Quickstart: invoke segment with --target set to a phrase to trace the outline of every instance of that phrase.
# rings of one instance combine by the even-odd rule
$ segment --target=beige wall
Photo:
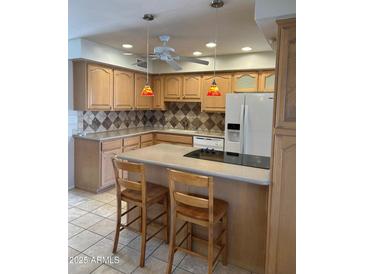
[[[80,58],[117,66],[136,70],[145,71],[145,70],[131,64],[136,62],[136,56],[124,56],[120,51],[113,48],[83,39],[75,39],[69,41],[69,60]],[[275,67],[275,54],[272,50],[267,52],[263,52],[227,55],[217,56],[216,66],[216,70],[234,70],[257,69],[271,69]],[[182,72],[188,72],[213,71],[213,57],[205,57],[200,59],[208,60],[211,63],[207,66],[193,63],[179,63],[183,68]],[[152,73],[167,73],[176,72],[165,63],[160,61],[154,61],[151,66],[150,71]]]

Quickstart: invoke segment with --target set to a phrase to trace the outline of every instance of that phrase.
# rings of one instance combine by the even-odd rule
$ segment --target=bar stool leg
[[[140,267],[144,267],[145,261],[146,240],[147,228],[147,223],[146,225],[147,219],[147,207],[148,206],[144,205],[142,207],[142,221],[141,242],[141,248],[140,263]]]
[[[165,225],[166,226],[164,230],[164,239],[166,244],[170,243],[169,242],[169,218],[168,201],[168,196],[166,195],[163,201],[163,204],[164,210],[166,213],[163,218],[163,225]]]
[[[170,240],[169,247],[168,264],[166,270],[166,274],[171,274],[174,257],[175,250],[176,232],[176,217],[175,213],[172,213],[171,218],[171,223]]]
[[[118,245],[120,229],[121,217],[121,202],[119,199],[117,206],[117,214],[115,231],[114,242],[113,249],[113,253],[116,253]]]
[[[187,244],[187,249],[192,250],[192,223],[188,222],[187,225],[187,232],[189,236],[188,235]]]
[[[223,237],[223,243],[225,246],[223,252],[222,264],[225,265],[227,265],[228,246],[228,223],[227,212],[223,217],[223,229],[225,229],[225,231]]]
[[[214,246],[213,244],[214,238],[213,234],[214,236],[213,224],[209,224],[208,233],[208,274],[212,274],[213,273],[213,269],[214,251]]]

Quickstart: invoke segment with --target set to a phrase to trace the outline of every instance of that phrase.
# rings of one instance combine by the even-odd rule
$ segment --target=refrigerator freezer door
[[[273,114],[273,99],[274,95],[271,93],[256,94],[246,94],[245,104],[246,106],[245,112],[243,141],[244,151],[245,154],[248,154],[271,157],[272,124]]]

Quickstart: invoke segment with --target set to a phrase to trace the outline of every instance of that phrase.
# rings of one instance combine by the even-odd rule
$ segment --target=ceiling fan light
[[[217,85],[215,79],[214,79],[208,91],[207,96],[221,96],[221,94]]]
[[[196,51],[194,51],[193,54],[194,56],[198,56],[202,55],[202,52]]]
[[[142,90],[141,95],[142,96],[154,96],[154,94],[152,89],[147,83]]]

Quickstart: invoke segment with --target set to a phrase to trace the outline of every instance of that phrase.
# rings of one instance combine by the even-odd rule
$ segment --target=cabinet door
[[[165,99],[173,99],[178,100],[181,98],[182,88],[182,77],[177,75],[166,75],[164,79],[164,87]]]
[[[151,96],[141,96],[141,94],[142,90],[146,83],[146,75],[135,73],[135,107],[138,109],[152,109],[153,103],[153,97]]]
[[[268,225],[268,231],[266,267],[266,274],[291,274],[295,273],[296,267],[295,261],[296,261],[296,209],[296,151],[295,136],[279,136],[274,137],[273,177],[273,181],[270,187],[270,201]]]
[[[230,74],[220,74],[216,75],[215,79],[222,96],[207,96],[207,93],[211,85],[214,78],[213,75],[203,77],[202,92],[202,110],[209,112],[209,111],[214,112],[225,112],[226,94],[231,92],[232,88],[232,78]]]
[[[118,70],[114,70],[114,110],[133,109],[134,107],[134,74],[135,73],[126,71]]]
[[[273,92],[275,87],[275,71],[264,71],[259,73],[259,86],[258,91],[261,92]]]
[[[277,90],[276,121],[275,126],[277,127],[289,129],[295,129],[296,113],[296,32],[295,23],[285,23],[279,29],[279,44],[278,53],[279,55],[277,67]]]
[[[163,87],[163,77],[161,76],[153,76],[152,82],[152,86],[154,94],[153,101],[153,108],[156,109],[160,109],[164,110],[165,108],[164,100]]]
[[[234,74],[233,87],[233,91],[236,92],[257,92],[258,90],[258,72],[242,72],[240,73],[236,73]]]
[[[101,188],[102,188],[115,184],[115,178],[113,166],[112,159],[115,155],[121,153],[122,149],[121,148],[102,152],[102,183]]]
[[[108,110],[112,109],[113,101],[113,70],[111,69],[96,65],[90,64],[88,66],[88,85],[87,89],[88,99],[88,109],[93,110]]]
[[[199,75],[186,75],[184,76],[183,77],[183,89],[182,98],[185,99],[200,99],[201,83],[201,76]]]

